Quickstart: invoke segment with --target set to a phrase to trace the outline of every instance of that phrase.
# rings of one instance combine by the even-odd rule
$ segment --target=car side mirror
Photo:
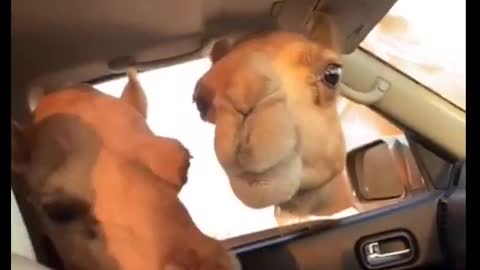
[[[388,143],[383,140],[377,140],[368,144],[352,150],[347,154],[347,171],[357,198],[361,201],[389,200],[402,198],[408,190],[408,184],[406,181],[404,161],[398,154],[396,147],[398,142]]]

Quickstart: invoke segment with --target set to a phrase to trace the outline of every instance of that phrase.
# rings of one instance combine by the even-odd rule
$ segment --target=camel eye
[[[322,82],[328,87],[332,89],[335,89],[339,83],[341,78],[342,71],[342,67],[340,65],[336,64],[329,64],[323,72],[322,77]]]
[[[43,209],[50,220],[58,225],[70,223],[79,219],[83,217],[88,213],[89,209],[87,204],[80,199],[72,198],[60,198],[43,204]]]

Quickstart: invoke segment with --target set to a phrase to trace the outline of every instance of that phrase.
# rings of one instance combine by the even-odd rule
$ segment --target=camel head
[[[313,30],[306,35],[279,31],[248,36],[235,43],[220,41],[215,44],[211,52],[212,67],[198,80],[193,97],[201,118],[205,121],[215,124],[215,150],[219,161],[228,176],[232,188],[237,197],[247,206],[257,208],[275,205],[285,210],[306,214],[314,212],[328,204],[338,205],[332,191],[336,190],[334,182],[344,169],[346,151],[344,139],[336,106],[342,70],[339,48],[334,25],[327,16],[321,14],[315,18]],[[315,198],[312,202],[311,193]]]
[[[134,72],[130,71],[128,82],[120,98],[109,96],[88,85],[81,85],[64,88],[49,94],[40,99],[34,113],[32,124],[22,128],[17,124],[12,124],[12,170],[20,175],[28,188],[31,201],[39,216],[43,227],[67,270],[120,270],[143,269],[147,270],[170,269],[234,269],[235,260],[220,243],[204,235],[196,228],[187,211],[177,196],[187,179],[190,155],[178,140],[154,135],[146,124],[146,98]]]

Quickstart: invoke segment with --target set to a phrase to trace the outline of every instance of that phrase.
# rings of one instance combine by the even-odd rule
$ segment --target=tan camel
[[[277,205],[276,213],[287,212],[296,216],[313,215],[329,215],[351,206],[351,188],[341,174],[344,168],[346,151],[344,137],[336,107],[341,71],[340,52],[333,24],[327,16],[320,14],[314,18],[316,26],[306,35],[283,32],[264,33],[251,36],[231,45],[222,40],[215,44],[211,54],[212,66],[198,81],[193,98],[203,120],[215,124],[215,147],[217,158],[228,176],[235,195],[246,205],[253,208],[260,208]]]

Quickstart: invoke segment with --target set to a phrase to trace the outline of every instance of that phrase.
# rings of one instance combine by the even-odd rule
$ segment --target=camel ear
[[[12,171],[18,174],[24,174],[27,170],[29,166],[31,141],[30,139],[29,132],[18,124],[12,120],[11,127],[11,167]]]
[[[213,64],[217,62],[221,59],[230,51],[232,46],[228,40],[219,40],[221,41],[217,41],[213,46],[210,53],[210,60],[211,60]]]
[[[120,98],[124,101],[129,104],[145,118],[147,117],[147,99],[143,89],[137,77],[137,72],[133,69],[129,69],[127,73],[128,81],[124,89]]]
[[[328,48],[331,48],[337,51],[341,50],[341,46],[338,35],[338,30],[334,22],[330,16],[326,14],[321,12],[317,12],[313,17],[309,24],[311,25],[310,30],[307,36],[312,40]]]

